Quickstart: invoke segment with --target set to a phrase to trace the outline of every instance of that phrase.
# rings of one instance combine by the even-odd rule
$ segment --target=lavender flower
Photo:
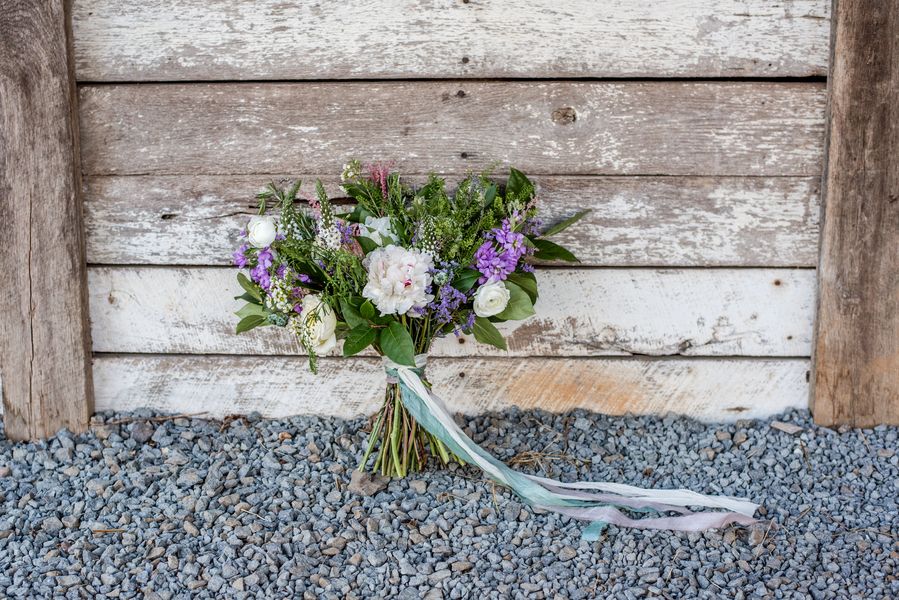
[[[453,320],[453,313],[463,304],[467,301],[467,295],[447,283],[439,287],[438,298],[430,303],[427,308],[433,311],[435,319],[440,326],[447,324]]]

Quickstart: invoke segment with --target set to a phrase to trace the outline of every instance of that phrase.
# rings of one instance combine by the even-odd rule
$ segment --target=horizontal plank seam
[[[551,360],[623,361],[655,362],[676,360],[693,362],[724,361],[734,362],[739,361],[809,361],[811,356],[803,355],[788,355],[784,356],[772,355],[682,355],[678,354],[664,355],[644,355],[640,354],[599,356],[562,354],[542,355],[537,354],[511,357],[497,356],[449,356],[433,355],[434,360],[449,361],[517,361],[530,359]],[[255,360],[257,359],[286,358],[306,361],[305,355],[275,354],[187,353],[168,353],[150,352],[146,353],[124,352],[93,352],[94,359],[114,358],[220,358],[224,359],[235,358]],[[345,361],[346,357],[320,357],[318,361]],[[364,356],[353,356],[355,360],[379,361],[378,357]]]
[[[803,271],[815,271],[817,267],[805,265],[795,266],[773,265],[762,265],[756,266],[746,265],[724,266],[720,265],[704,266],[698,265],[682,266],[661,265],[657,266],[643,264],[634,266],[620,265],[578,265],[574,266],[562,265],[537,265],[538,270],[567,271],[602,270],[640,270],[663,271],[707,271],[762,270]],[[130,269],[163,270],[180,269],[203,270],[217,269],[221,270],[230,269],[237,271],[235,267],[219,263],[206,265],[198,264],[188,264],[106,263],[88,263],[88,268],[99,269]]]
[[[539,173],[540,178],[566,179],[620,179],[624,180],[639,179],[663,179],[680,180],[703,179],[723,180],[727,179],[736,180],[769,179],[807,181],[817,181],[820,175],[773,174],[769,175],[759,174],[743,175],[691,174],[687,175],[666,173],[628,174],[591,174],[553,173]],[[163,174],[156,172],[144,173],[107,173],[85,174],[86,178],[93,179],[159,178],[166,177],[176,178],[215,177],[231,178],[240,177],[285,177],[285,173],[262,172],[256,173],[218,173],[214,174],[192,173],[177,173]],[[298,173],[299,178],[308,180],[312,177],[326,178],[330,174]],[[413,173],[402,173],[403,178],[426,177],[429,173]],[[434,174],[440,176],[454,176],[462,173],[453,171],[439,172],[435,171]],[[259,187],[263,187],[266,182],[261,182]]]
[[[817,84],[826,83],[827,75],[794,76],[772,77],[768,76],[722,77],[690,77],[686,76],[668,77],[579,77],[572,76],[560,77],[531,77],[467,78],[453,75],[446,77],[398,78],[374,78],[268,79],[184,79],[97,80],[81,79],[77,81],[78,86],[115,86],[148,84],[179,85],[202,84],[241,84],[256,85],[260,84],[343,83],[365,84],[402,83],[442,83],[454,81],[469,83],[494,83],[513,82],[517,83],[582,82],[588,83],[597,82],[628,83],[662,82],[715,83],[812,83]]]

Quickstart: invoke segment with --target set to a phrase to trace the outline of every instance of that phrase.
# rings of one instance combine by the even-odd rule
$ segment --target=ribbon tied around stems
[[[534,507],[591,522],[583,531],[582,539],[595,542],[609,523],[621,527],[693,532],[723,527],[732,523],[747,525],[757,522],[753,517],[758,505],[747,500],[726,496],[710,496],[683,489],[644,489],[614,482],[581,482],[565,483],[552,479],[524,474],[512,469],[494,457],[469,438],[455,422],[444,404],[422,379],[428,355],[422,354],[415,357],[415,367],[400,365],[384,357],[383,362],[389,384],[399,384],[403,405],[419,424],[464,460],[479,467],[494,481],[511,489],[526,503]],[[693,512],[686,507],[717,508],[725,511]],[[635,519],[621,511],[650,515]]]

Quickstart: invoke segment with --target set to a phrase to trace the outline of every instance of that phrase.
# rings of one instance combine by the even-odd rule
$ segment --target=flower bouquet
[[[545,230],[538,221],[535,187],[522,172],[512,169],[504,186],[483,175],[467,177],[449,194],[444,180],[432,174],[424,185],[414,189],[384,165],[372,165],[364,176],[359,162],[351,162],[341,175],[342,187],[354,203],[352,210],[339,213],[318,181],[315,196],[305,208],[296,205],[299,182],[287,189],[271,184],[259,196],[259,215],[251,219],[244,233],[246,241],[233,256],[236,264],[250,273],[237,275],[247,303],[239,312],[238,333],[266,325],[287,326],[308,354],[314,372],[317,358],[335,349],[341,338],[343,356],[352,356],[370,348],[393,364],[418,369],[423,380],[422,363],[436,337],[473,334],[476,340],[506,350],[506,344],[495,324],[533,316],[538,290],[532,260],[577,260],[568,250],[546,239],[570,226],[586,214],[582,211]],[[463,462],[446,444],[423,428],[404,406],[398,381],[389,377],[383,405],[377,414],[360,469],[370,466],[385,475],[401,477],[424,467],[430,455],[445,464],[452,460]],[[277,219],[267,213],[274,204],[280,209]]]
[[[686,490],[645,490],[615,483],[566,483],[519,473],[494,458],[465,435],[432,389],[425,375],[426,356],[435,338],[472,333],[477,341],[505,350],[507,345],[495,324],[531,317],[539,293],[532,263],[545,260],[577,261],[570,251],[547,239],[582,219],[586,210],[545,228],[538,217],[536,188],[523,173],[512,168],[504,184],[483,175],[469,175],[450,193],[444,180],[432,174],[423,185],[412,187],[381,163],[365,169],[355,160],[345,167],[340,185],[352,202],[342,213],[329,199],[320,181],[316,185],[316,196],[305,206],[297,203],[300,181],[286,188],[270,184],[259,196],[259,214],[250,220],[243,234],[245,241],[234,254],[235,265],[249,272],[237,274],[246,304],[238,312],[237,333],[263,326],[288,327],[308,354],[310,367],[315,372],[317,357],[335,351],[342,338],[342,355],[351,356],[369,349],[383,357],[387,380],[384,403],[374,419],[360,467],[398,478],[423,468],[432,456],[445,465],[451,461],[475,464],[495,481],[509,487],[531,505],[594,522],[583,537],[595,540],[608,522],[627,527],[699,530],[735,522],[750,524],[756,505],[741,499],[705,496]],[[690,512],[686,506],[726,508],[736,512]],[[671,516],[635,519],[640,513],[676,513]],[[278,217],[267,214],[277,206]]]

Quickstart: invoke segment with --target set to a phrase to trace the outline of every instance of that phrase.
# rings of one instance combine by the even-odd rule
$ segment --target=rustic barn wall
[[[465,340],[444,340],[435,349],[432,373],[445,398],[460,410],[478,411],[514,404],[560,410],[580,406],[608,412],[680,412],[708,420],[759,416],[807,404],[822,161],[830,0],[735,0],[523,2],[393,0],[381,2],[300,3],[190,0],[178,3],[75,0],[75,58],[79,87],[89,283],[98,409],[150,407],[218,415],[256,410],[269,415],[314,412],[354,415],[373,410],[382,390],[377,364],[371,358],[322,360],[322,374],[312,377],[286,335],[233,336],[233,270],[226,265],[236,231],[254,210],[253,193],[270,178],[322,176],[336,195],[335,175],[347,158],[390,159],[415,178],[433,169],[453,176],[492,164],[516,166],[535,176],[549,218],[586,206],[595,212],[563,239],[584,261],[578,268],[547,268],[539,273],[544,292],[537,318],[508,327],[511,352],[506,357]]]

